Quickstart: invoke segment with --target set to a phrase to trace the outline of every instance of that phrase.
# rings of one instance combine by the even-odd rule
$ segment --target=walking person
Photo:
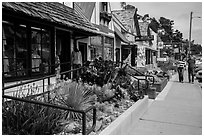
[[[179,64],[177,68],[178,73],[179,77],[179,82],[182,82],[183,84],[184,77],[183,79],[184,72],[184,68],[183,64]]]
[[[190,55],[188,61],[187,59],[188,67],[188,75],[189,83],[191,83],[191,80],[193,84],[194,82],[194,77],[195,65],[195,61]]]

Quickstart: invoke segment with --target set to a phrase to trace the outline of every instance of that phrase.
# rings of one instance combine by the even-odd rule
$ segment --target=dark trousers
[[[78,80],[81,74],[81,70],[79,69],[74,71],[73,72],[73,79],[74,79]],[[73,64],[73,69],[76,69],[81,67],[81,65],[79,64]]]
[[[177,74],[179,74],[179,82],[183,82],[183,73],[181,72]]]
[[[194,82],[194,69],[192,68],[188,68],[188,76],[189,82],[191,82],[191,78],[192,78],[192,82]]]

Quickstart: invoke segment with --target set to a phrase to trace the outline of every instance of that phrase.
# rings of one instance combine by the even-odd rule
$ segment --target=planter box
[[[153,84],[153,86],[151,86],[156,88],[156,92],[161,92],[167,84],[168,80],[169,79],[165,78],[159,83]]]
[[[139,100],[132,106],[128,109],[122,114],[114,121],[99,134],[100,135],[127,135],[129,131],[129,129],[132,129],[139,120],[139,119],[142,115],[147,110],[148,106],[148,98],[146,95],[143,99]]]

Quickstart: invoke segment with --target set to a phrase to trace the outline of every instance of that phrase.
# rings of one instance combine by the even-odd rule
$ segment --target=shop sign
[[[167,61],[167,58],[157,58],[157,61]]]

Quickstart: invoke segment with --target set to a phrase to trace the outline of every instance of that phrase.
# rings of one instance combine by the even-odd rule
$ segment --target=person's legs
[[[181,82],[181,75],[182,74],[178,73],[179,77],[179,82]]]
[[[188,69],[188,74],[189,84],[191,81],[191,71],[192,70]]]
[[[192,82],[194,82],[194,71],[193,68],[191,72],[193,73],[191,73],[192,75]]]
[[[181,73],[181,82],[183,82],[183,73]]]
[[[81,69],[78,69],[77,72],[77,79],[78,81],[81,75]],[[77,68],[80,68],[82,66],[79,64],[77,64]]]
[[[77,70],[73,71],[73,79],[76,79],[77,77],[77,71],[75,71]],[[75,64],[73,64],[73,69],[76,69],[77,67],[77,65]]]

